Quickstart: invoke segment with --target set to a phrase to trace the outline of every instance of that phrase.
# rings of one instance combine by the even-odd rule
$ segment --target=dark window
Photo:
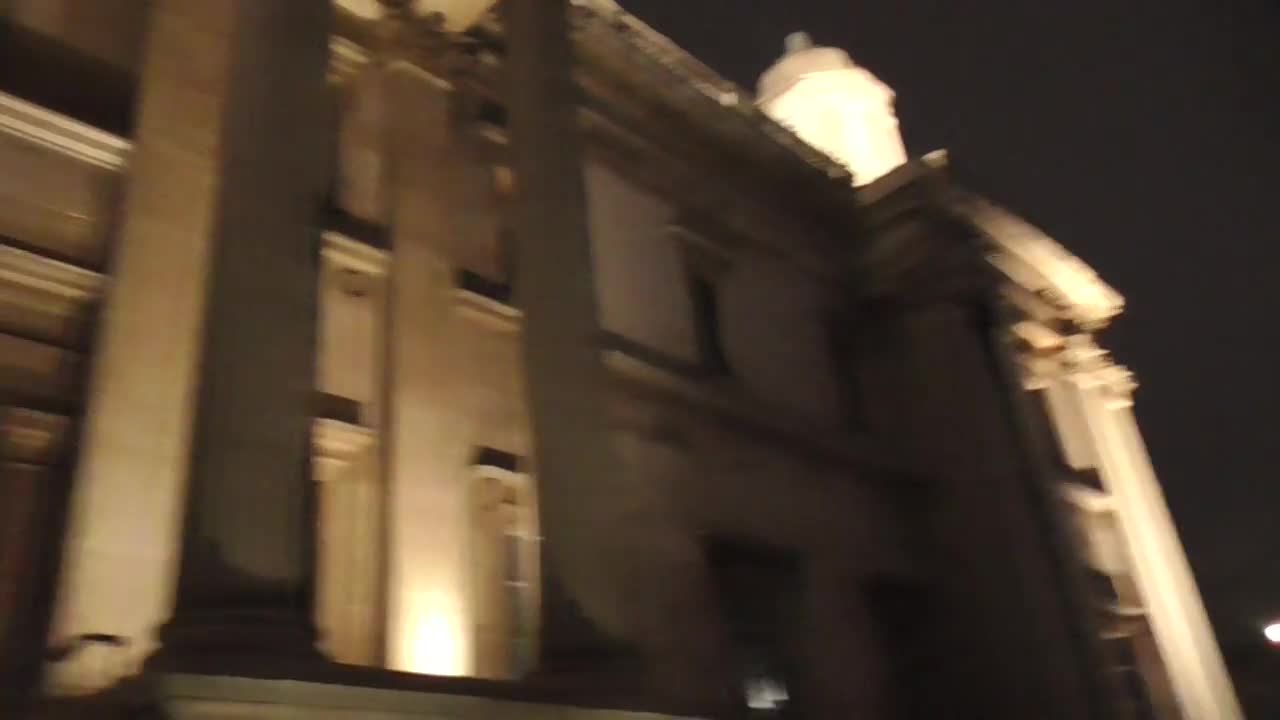
[[[741,715],[745,718],[776,718],[801,717],[797,699],[802,653],[800,649],[802,573],[796,558],[767,548],[717,541],[708,545],[707,554],[710,568],[717,590],[719,604],[729,629]]]
[[[510,472],[516,472],[520,460],[515,454],[490,447],[477,447],[474,453],[472,464],[477,467],[491,467]]]
[[[690,276],[690,291],[700,357],[703,370],[710,375],[716,376],[727,375],[731,370],[723,344],[720,323],[720,306],[716,287],[707,277],[693,272]]]
[[[922,720],[951,715],[944,703],[948,694],[940,687],[943,676],[937,622],[933,602],[926,587],[891,579],[879,578],[864,585],[864,595],[875,624],[886,668],[889,687],[889,717],[898,720]]]
[[[476,111],[476,118],[477,122],[499,128],[507,128],[508,116],[507,109],[501,104],[493,100],[485,98],[481,100],[478,104]]]
[[[459,269],[456,274],[455,283],[459,288],[504,305],[509,305],[511,300],[511,288],[507,283],[490,278],[469,269]]]
[[[133,134],[138,80],[137,73],[101,60],[77,49],[60,40],[19,25],[0,12],[0,90],[107,132],[127,137]],[[135,62],[142,50],[144,21],[140,15],[130,26],[130,36],[127,40],[133,48]],[[93,12],[93,3],[79,3],[62,8],[60,12]]]
[[[513,282],[515,276],[516,264],[514,232],[508,228],[504,227],[496,233],[494,245],[495,263],[498,268],[497,277],[491,277],[473,270],[462,268],[456,271],[455,284],[460,288],[502,304],[511,306],[515,304],[515,292]]]
[[[1088,590],[1095,604],[1104,607],[1118,604],[1120,600],[1114,582],[1110,576],[1093,568],[1085,568],[1085,577]]]

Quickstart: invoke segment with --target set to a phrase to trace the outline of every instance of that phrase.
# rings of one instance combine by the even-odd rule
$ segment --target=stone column
[[[932,485],[927,504],[918,507],[929,535],[927,564],[932,573],[947,662],[945,676],[922,680],[954,698],[961,715],[989,718],[1092,718],[1103,712],[1071,632],[1077,622],[1065,601],[1043,517],[1038,517],[1027,458],[1015,439],[1013,422],[987,335],[988,326],[977,297],[930,300],[913,307],[886,308],[862,318],[867,332],[858,339],[867,419],[877,439],[895,448]]]
[[[524,315],[524,357],[535,460],[544,567],[539,669],[543,677],[599,671],[607,653],[606,643],[587,617],[609,600],[604,595],[583,597],[601,579],[593,576],[593,553],[605,552],[602,537],[582,533],[592,524],[606,521],[604,517],[584,518],[601,507],[596,497],[621,475],[606,428],[605,377],[599,356],[597,302],[587,218],[581,140],[576,118],[579,102],[573,82],[567,1],[554,0],[534,3],[506,3],[504,21],[508,43],[507,75],[512,159],[516,188],[513,210],[521,304]]]
[[[289,87],[270,102],[244,94],[259,85],[278,83],[294,62],[317,62],[317,49],[296,44],[303,24],[254,50],[242,27],[261,22],[259,5],[288,7],[301,16],[320,3],[192,2],[188,0],[156,0],[152,6],[139,90],[138,120],[129,161],[127,186],[90,381],[80,461],[73,484],[53,644],[87,633],[118,635],[130,644],[111,665],[126,675],[154,648],[153,632],[169,613],[176,567],[198,371],[210,284],[211,247],[223,236],[233,241],[241,255],[262,251],[266,267],[287,279],[310,262],[299,250],[300,238],[264,241],[279,228],[275,219],[248,229],[247,213],[302,214],[302,207],[285,209],[283,193],[300,187],[294,179],[279,183],[287,155],[300,150],[310,124],[302,106],[288,106],[298,89]],[[266,331],[265,323],[279,312],[263,294],[274,285],[261,275],[247,275],[239,288],[234,266],[223,260],[215,298],[224,308],[263,314],[244,329]],[[50,683],[55,691],[92,691],[101,683],[94,658],[78,654],[52,668]],[[254,352],[268,337],[224,338],[219,343],[244,343],[244,352]],[[293,253],[287,262],[271,254],[281,242]],[[264,49],[293,57],[283,64],[263,56]],[[260,114],[262,128],[250,125],[255,114]],[[225,369],[211,369],[227,382]],[[205,445],[202,458],[215,448]]]
[[[453,301],[453,279],[447,249],[451,243],[476,239],[485,170],[469,157],[453,119],[453,100],[443,83],[401,61],[372,69],[384,102],[390,170],[392,264],[388,281],[387,330],[388,395],[386,427],[388,554],[387,660],[392,669],[439,675],[466,675],[473,668],[468,601],[466,467],[469,426],[458,415],[459,397],[469,379],[459,363]]]
[[[1114,504],[1119,528],[1128,552],[1131,575],[1147,612],[1148,620],[1174,694],[1185,718],[1242,718],[1242,713],[1191,571],[1132,412],[1133,383],[1127,371],[1106,361],[1103,351],[1076,342],[1071,351],[1074,368],[1047,384],[1046,397],[1069,464],[1079,468],[1095,467]]]
[[[185,523],[173,617],[161,631],[162,648],[153,659],[155,668],[215,668],[260,656],[316,658],[311,607],[314,522],[309,474],[319,240],[318,221],[330,160],[326,157],[325,86],[331,7],[326,0],[294,0],[284,3],[238,0],[199,4],[230,32],[222,130],[217,139],[216,197],[209,226],[209,256],[203,338],[189,462]]]
[[[596,281],[588,223],[581,134],[577,122],[580,101],[574,81],[568,1],[505,2],[506,72],[511,159],[516,188],[512,211],[520,304],[524,314],[524,358],[543,554],[540,680],[585,684],[598,693],[655,693],[674,703],[702,709],[726,701],[728,663],[712,606],[711,585],[697,539],[679,526],[661,485],[668,478],[650,468],[670,468],[660,450],[628,430],[609,410],[607,379],[601,360]],[[643,655],[643,667],[635,667],[635,656]]]

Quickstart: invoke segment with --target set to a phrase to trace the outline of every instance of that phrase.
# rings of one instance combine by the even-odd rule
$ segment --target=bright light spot
[[[1264,635],[1271,643],[1280,645],[1280,621],[1267,625],[1264,629]]]
[[[456,618],[439,611],[427,613],[420,617],[413,631],[409,649],[410,655],[409,672],[447,676],[455,676],[465,674],[464,644],[459,623]]]
[[[761,677],[748,680],[746,684],[746,699],[749,708],[757,710],[777,709],[785,705],[789,699],[788,692],[782,683],[774,679]]]

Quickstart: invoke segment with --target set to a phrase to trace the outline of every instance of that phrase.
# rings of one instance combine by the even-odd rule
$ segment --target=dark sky
[[[724,75],[753,90],[756,76],[780,54],[784,34],[805,29],[821,44],[841,46],[896,90],[905,139],[914,155],[947,147],[959,178],[1053,234],[1127,297],[1127,311],[1103,339],[1140,382],[1135,409],[1223,645],[1257,643],[1259,621],[1280,614],[1280,482],[1272,448],[1280,448],[1280,321],[1280,179],[1280,3],[1264,0],[988,0],[984,2],[909,0],[623,0],[624,6]]]

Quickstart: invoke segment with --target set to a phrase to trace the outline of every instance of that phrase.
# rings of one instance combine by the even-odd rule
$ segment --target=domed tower
[[[786,37],[786,54],[760,76],[757,91],[757,103],[766,114],[791,129],[802,139],[847,167],[853,175],[855,185],[861,186],[871,182],[906,162],[907,157],[894,108],[894,91],[865,69],[855,64],[846,52],[838,48],[814,46],[807,33],[794,33]]]

